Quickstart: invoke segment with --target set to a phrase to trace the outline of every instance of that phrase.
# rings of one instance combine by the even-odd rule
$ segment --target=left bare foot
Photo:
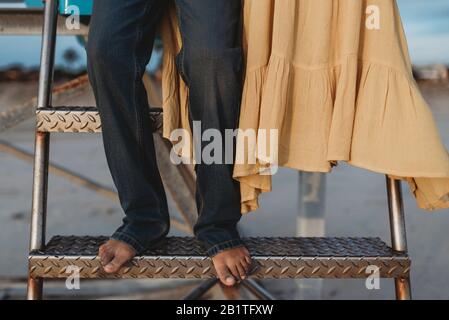
[[[227,286],[233,286],[242,280],[245,280],[248,274],[251,263],[251,259],[249,251],[244,247],[238,247],[232,249],[221,252],[214,256],[212,259],[218,277],[223,284]]]

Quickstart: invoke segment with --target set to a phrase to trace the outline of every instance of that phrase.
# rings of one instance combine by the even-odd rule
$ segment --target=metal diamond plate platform
[[[97,133],[101,132],[101,120],[98,110],[94,107],[79,107],[72,106],[68,107],[37,108],[36,112],[37,130],[41,132],[92,133]],[[149,111],[153,121],[153,131],[159,131],[162,127],[162,108],[151,108]]]
[[[379,238],[246,238],[244,240],[258,267],[251,277],[261,278],[365,278],[373,274],[366,269],[370,266],[376,266],[381,278],[409,278],[411,261],[407,255],[396,253]],[[108,275],[104,273],[97,255],[98,247],[108,239],[107,237],[94,237],[58,236],[51,239],[44,251],[31,253],[29,257],[30,275],[35,278],[67,278],[76,270],[82,278],[208,278],[215,277],[215,271],[201,244],[192,238],[168,238],[155,248],[134,259],[116,275]]]

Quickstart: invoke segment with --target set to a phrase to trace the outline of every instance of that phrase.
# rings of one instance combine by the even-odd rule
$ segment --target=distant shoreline
[[[39,68],[23,68],[19,66],[13,66],[7,69],[0,70],[0,82],[14,82],[12,81],[20,82],[24,82],[37,81],[39,78]],[[64,68],[56,68],[54,75],[55,81],[64,80],[68,80],[76,78],[86,73],[86,69],[80,69],[76,71]]]
[[[39,77],[39,67],[34,67],[30,68],[19,65],[14,65],[4,69],[0,69],[0,82],[10,82],[15,81],[20,82],[37,81]],[[438,80],[449,81],[449,65],[435,64],[431,64],[429,65],[417,65],[413,66],[414,75],[417,80]],[[86,73],[86,69],[82,68],[75,70],[68,68],[55,68],[55,81],[64,80],[70,80],[78,77]]]

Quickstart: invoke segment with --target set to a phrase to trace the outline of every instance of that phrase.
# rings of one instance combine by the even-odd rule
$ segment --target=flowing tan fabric
[[[246,55],[246,73],[240,120],[240,129],[279,129],[278,165],[311,172],[329,172],[340,161],[399,179],[407,180],[420,208],[430,210],[449,207],[449,154],[442,143],[432,115],[413,78],[407,45],[396,1],[386,0],[244,0],[244,48]],[[177,128],[189,129],[188,118],[188,90],[175,71],[174,58],[180,47],[180,39],[175,17],[173,13],[164,23],[163,34],[166,47],[164,61],[164,136],[168,138],[171,131]],[[271,176],[259,175],[260,169],[267,166],[266,159],[260,159],[256,164],[237,164],[233,176],[241,182],[242,213],[257,210],[259,193],[271,191]],[[369,30],[365,24],[369,15],[365,12],[370,4],[380,8],[380,29]],[[258,146],[246,144],[247,149],[254,151]]]

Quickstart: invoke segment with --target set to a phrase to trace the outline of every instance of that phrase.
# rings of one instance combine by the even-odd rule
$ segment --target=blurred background
[[[242,232],[248,236],[379,236],[389,242],[389,228],[384,176],[341,163],[331,174],[315,176],[300,174],[296,171],[283,169],[275,176],[273,192],[262,197],[260,211],[246,216],[242,223]],[[25,154],[33,153],[34,133],[34,121],[31,112],[28,117],[15,126],[0,129],[0,299],[24,298],[28,248],[29,221],[31,202],[32,168]],[[449,0],[398,0],[414,66],[414,73],[434,115],[445,145],[449,150]],[[419,210],[406,185],[403,186],[410,255],[413,261],[412,284],[414,299],[449,299],[449,278],[445,272],[449,265],[449,209],[431,213]],[[120,224],[122,213],[118,204],[56,175],[51,175],[49,188],[48,223],[48,237],[58,234],[97,235],[108,235]],[[0,116],[19,106],[31,105],[36,94],[41,40],[40,36],[7,36],[0,33]],[[288,299],[300,298],[319,299],[394,299],[393,280],[381,280],[381,290],[367,291],[363,280],[282,280],[263,283],[276,297]],[[89,177],[101,184],[114,189],[106,164],[100,135],[52,135],[52,163]],[[79,292],[68,292],[60,282],[48,283],[48,297],[57,298],[61,297],[178,298],[180,294],[178,281],[130,281],[85,283]],[[60,84],[84,75],[86,66],[86,56],[82,40],[73,36],[62,36],[58,38],[55,83]],[[320,179],[321,210],[311,217],[303,212],[300,186],[308,184],[310,179]],[[161,50],[158,46],[147,69],[154,87],[158,89]],[[91,92],[87,91],[69,99],[72,105],[95,105]],[[24,1],[0,1],[0,8],[25,8]],[[182,292],[188,291],[195,283],[182,285]],[[220,298],[220,292],[213,291],[209,298]],[[170,208],[174,215],[177,209],[171,201]],[[173,234],[179,235],[183,232],[174,230]],[[60,99],[59,103],[68,102]]]

